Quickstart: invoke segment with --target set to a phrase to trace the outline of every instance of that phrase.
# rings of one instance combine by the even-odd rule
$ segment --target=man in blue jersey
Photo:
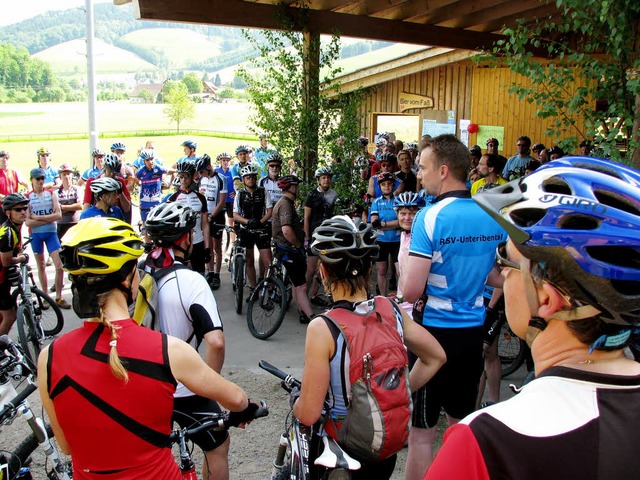
[[[482,294],[487,279],[492,286],[500,287],[503,281],[494,266],[496,246],[507,237],[504,230],[493,222],[485,212],[473,202],[465,185],[470,160],[467,148],[453,135],[441,135],[428,141],[425,148],[421,151],[418,177],[427,194],[436,196],[432,205],[419,211],[414,220],[410,249],[401,269],[400,288],[406,301],[413,302],[426,295],[422,324],[441,344],[447,355],[447,362],[427,384],[415,393],[413,418],[405,474],[407,480],[422,479],[433,458],[433,442],[441,407],[445,410],[450,425],[456,423],[474,410],[479,380],[483,367],[482,348],[485,311]]]
[[[174,169],[166,169],[155,164],[155,159],[152,153],[149,154],[152,156],[145,156],[144,161],[144,167],[139,169],[136,174],[141,186],[140,191],[140,205],[141,219],[144,223],[149,212],[152,208],[159,204],[161,200],[162,182],[163,175],[167,173],[175,173]]]
[[[85,170],[82,174],[78,180],[78,186],[82,186],[91,178],[95,179],[100,177],[104,172],[104,168],[105,152],[98,148],[97,148],[92,151],[93,167]]]

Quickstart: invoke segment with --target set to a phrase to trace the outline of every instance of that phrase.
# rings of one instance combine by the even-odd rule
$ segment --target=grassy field
[[[30,169],[36,166],[36,150],[45,145],[52,153],[52,161],[56,166],[66,161],[82,170],[89,167],[90,159],[89,139],[67,140],[46,140],[46,135],[82,133],[87,133],[88,117],[86,105],[81,103],[65,103],[61,104],[0,104],[0,149],[11,152],[11,168],[16,168],[27,176]],[[175,124],[170,125],[162,112],[164,105],[138,105],[125,102],[100,102],[97,107],[99,132],[121,132],[119,136],[99,139],[99,146],[106,151],[114,141],[121,141],[129,147],[125,160],[134,160],[138,149],[148,140],[155,141],[157,154],[171,165],[183,154],[181,144],[187,135],[145,136],[129,136],[128,132],[170,129],[175,130]],[[183,124],[180,129],[196,129],[243,133],[249,132],[246,120],[248,112],[248,104],[229,103],[225,104],[196,104],[197,118]],[[258,141],[249,142],[242,140],[189,135],[199,143],[198,153],[208,153],[213,157],[223,151],[233,152],[238,144],[247,143],[257,146]],[[29,140],[29,135],[37,136],[38,140]]]

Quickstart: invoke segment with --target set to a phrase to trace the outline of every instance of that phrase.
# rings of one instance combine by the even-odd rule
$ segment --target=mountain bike
[[[232,286],[235,296],[235,300],[234,304],[236,313],[242,314],[244,290],[246,279],[246,248],[241,244],[239,236],[237,236],[231,251],[229,266],[231,272]]]
[[[64,325],[64,317],[59,307],[53,299],[36,287],[35,280],[31,268],[28,264],[28,256],[24,251],[25,261],[21,262],[13,284],[17,287],[12,294],[13,301],[17,304],[16,321],[19,342],[31,367],[35,371],[38,356],[47,337],[51,337],[60,333]],[[23,250],[30,243],[32,239],[28,239],[23,246]]]
[[[197,426],[189,428],[183,428],[174,430],[170,435],[169,440],[170,444],[177,444],[179,448],[179,454],[180,460],[179,467],[183,480],[197,480],[195,465],[191,457],[192,448],[189,448],[188,443],[189,439],[200,432],[209,431],[220,431],[227,430],[233,426],[237,428],[238,424],[235,424],[230,420],[228,411],[217,414],[213,414],[205,420],[200,420]],[[260,408],[254,413],[254,419],[267,416],[269,412],[266,403],[260,400]]]
[[[324,432],[322,419],[311,428],[302,424],[290,413],[285,420],[285,432],[281,434],[276,457],[274,460],[270,480],[308,480],[312,478],[320,480],[349,480],[351,476],[350,471],[357,470],[361,467],[361,463],[352,458],[331,438]],[[300,388],[301,382],[262,359],[258,366],[282,380],[281,385],[289,393],[293,387]]]
[[[37,417],[31,409],[26,398],[38,389],[35,380],[35,371],[31,367],[20,348],[6,334],[0,337],[0,408],[0,425],[10,425],[15,419],[19,417],[25,420],[33,432],[12,451],[0,450],[0,478],[12,480],[22,478],[31,478],[28,467],[32,453],[39,447],[46,457],[45,468],[48,480],[70,480],[72,476],[71,464],[61,458],[55,443],[51,441],[53,434],[50,426],[45,424],[42,418]],[[12,381],[20,381],[26,379],[26,386],[18,393]]]
[[[292,298],[292,286],[285,267],[280,258],[275,254],[275,245],[272,261],[268,268],[265,278],[260,281],[248,299],[247,322],[250,333],[258,339],[266,339],[273,335],[280,327]]]

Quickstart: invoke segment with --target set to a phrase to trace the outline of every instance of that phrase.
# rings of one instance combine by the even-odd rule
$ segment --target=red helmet
[[[298,185],[300,182],[298,177],[294,175],[287,175],[282,177],[278,180],[278,181],[277,185],[279,189],[285,190],[294,185]]]
[[[384,182],[395,182],[395,175],[389,172],[382,172],[384,173],[380,173],[377,177],[379,185]]]

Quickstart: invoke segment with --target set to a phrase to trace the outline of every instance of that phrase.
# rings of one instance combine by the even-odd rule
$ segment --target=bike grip
[[[0,412],[0,419],[2,419],[6,414],[14,409],[30,396],[39,387],[34,383],[30,383],[21,391],[20,391],[16,397],[10,400]]]
[[[5,349],[9,347],[13,342],[9,336],[5,334],[5,335],[0,336],[0,348]]]
[[[266,403],[264,400],[260,400],[259,403],[260,407],[256,411],[254,414],[254,419],[268,416],[269,415],[269,411]]]
[[[286,379],[288,375],[284,372],[271,364],[264,360],[262,360],[258,363],[259,367],[267,371],[277,377],[283,380],[285,380]]]

